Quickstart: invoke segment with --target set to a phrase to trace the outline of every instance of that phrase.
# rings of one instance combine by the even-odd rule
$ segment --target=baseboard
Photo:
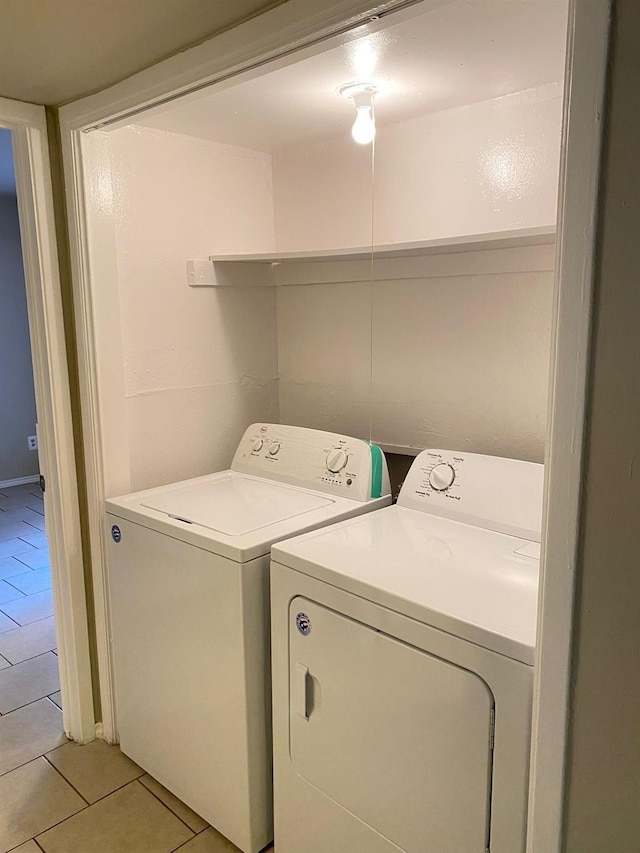
[[[4,488],[8,488],[13,486],[24,485],[32,483],[39,483],[40,476],[37,474],[24,477],[11,479],[0,481],[0,489]]]

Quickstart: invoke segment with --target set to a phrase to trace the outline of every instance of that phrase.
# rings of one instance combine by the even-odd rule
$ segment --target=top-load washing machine
[[[274,748],[275,841],[277,853],[523,853],[525,846],[533,668],[536,630],[543,467],[538,464],[431,449],[418,455],[403,485],[397,505],[277,544],[272,550],[271,586]]]
[[[243,435],[229,470],[107,501],[110,586],[116,697],[121,749],[246,853],[256,853],[272,840],[271,745],[268,603],[269,551],[275,541],[391,503],[386,463],[380,449],[364,441],[330,433],[282,425],[254,424]]]

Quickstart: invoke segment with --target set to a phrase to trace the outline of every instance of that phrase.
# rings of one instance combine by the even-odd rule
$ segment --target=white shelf
[[[529,246],[553,243],[555,239],[555,226],[540,226],[542,227],[517,229],[507,231],[468,235],[432,240],[374,246],[373,259],[393,258],[450,252],[473,251],[480,249],[498,249],[519,246]],[[370,258],[372,254],[371,246],[366,247],[351,247],[313,251],[281,253],[269,253],[250,255],[218,255],[210,256],[210,260],[215,263],[254,263],[276,264],[305,261],[310,262],[328,260],[360,260]]]
[[[555,242],[555,226],[550,225],[414,242],[362,247],[350,247],[313,251],[232,255],[213,255],[207,260],[187,261],[188,283],[192,286],[273,286],[283,284],[314,283],[349,280],[354,281],[370,278],[372,260],[376,262],[375,279],[420,277],[421,260],[436,256],[494,252],[506,249],[523,249],[542,246],[552,246]]]

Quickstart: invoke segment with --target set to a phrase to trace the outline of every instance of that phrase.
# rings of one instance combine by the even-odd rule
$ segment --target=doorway
[[[38,464],[24,473],[10,468],[1,488],[4,520],[1,544],[5,542],[3,592],[6,600],[2,605],[3,670],[13,689],[3,692],[15,706],[4,710],[7,714],[34,701],[47,703],[47,713],[57,716],[57,733],[82,742],[95,738],[95,721],[92,695],[84,578],[66,348],[54,224],[46,123],[44,108],[0,99],[0,126],[6,151],[12,151],[12,163],[5,168],[16,188],[9,195],[10,223],[4,233],[11,246],[14,268],[25,277],[18,282],[22,289],[15,302],[20,304],[21,318],[14,323],[22,327],[23,362],[30,362],[35,413],[32,398],[30,416],[37,429],[29,429],[25,440],[37,445]],[[41,474],[44,494],[36,488]],[[9,413],[10,424],[20,420]]]
[[[580,486],[580,442],[574,439],[582,434],[590,307],[584,295],[590,293],[599,138],[599,106],[602,102],[609,5],[604,1],[585,13],[574,3],[569,3],[569,57],[563,123],[560,213],[553,302],[550,414],[547,492],[547,558],[552,569],[544,577],[540,622],[542,629],[534,722],[542,749],[534,757],[531,849],[555,850],[558,841],[567,700],[566,684],[577,529],[577,498]],[[193,55],[193,62],[160,65],[124,86],[63,109],[64,140],[69,164],[70,208],[76,217],[76,290],[79,307],[78,325],[89,344],[81,358],[86,358],[87,393],[93,400],[93,410],[85,420],[85,442],[97,461],[90,489],[96,586],[103,601],[107,601],[103,530],[100,524],[106,492],[127,489],[128,454],[113,451],[127,446],[122,406],[131,406],[123,392],[124,365],[122,352],[105,351],[113,339],[104,332],[119,311],[118,298],[103,285],[116,268],[102,264],[91,269],[87,256],[88,222],[96,212],[99,238],[104,239],[104,203],[88,211],[84,175],[96,182],[88,188],[102,202],[108,202],[108,183],[96,165],[100,139],[87,132],[130,123],[151,105],[167,106],[191,87],[195,93],[217,79],[221,91],[230,89],[229,80],[240,69],[253,79],[261,73],[258,69],[280,51],[276,66],[285,67],[294,49],[317,43],[326,33],[369,32],[378,29],[380,16],[398,12],[393,8],[366,7],[365,3],[327,4],[321,20],[311,16],[304,3],[293,1],[260,20],[261,32],[251,26],[239,28]],[[110,694],[108,618],[104,621],[101,680],[106,698]],[[495,181],[509,180],[512,164],[506,151],[494,174]],[[132,135],[132,146],[143,138],[169,129],[152,126]],[[157,291],[151,289],[143,305],[157,308]],[[147,435],[139,429],[134,436],[147,447]],[[105,474],[105,460],[112,452],[114,464]],[[140,370],[134,378],[142,384],[149,376]],[[171,419],[156,418],[163,428],[173,425]],[[137,465],[145,459],[144,453],[130,455]],[[160,254],[167,245],[161,238],[155,246]],[[575,385],[567,395],[565,376]],[[398,340],[404,340],[404,328],[398,324]],[[400,3],[400,14],[406,14],[409,4]],[[299,218],[291,217],[295,227],[305,223]],[[220,256],[239,249],[223,247]],[[436,9],[454,4],[430,3]],[[107,721],[115,733],[115,716]],[[163,276],[168,268],[163,265],[156,268]],[[386,442],[402,449],[400,440]],[[559,566],[569,566],[569,571],[554,571]],[[342,317],[342,302],[334,316]],[[140,339],[133,334],[130,339],[136,346]],[[173,170],[161,172],[173,178]],[[113,252],[109,261],[118,264]],[[252,251],[268,252],[263,246]]]
[[[0,129],[0,360],[4,367],[0,379],[0,693],[0,715],[12,714],[48,698],[60,709],[61,705],[54,610],[52,594],[48,542],[45,529],[44,503],[39,481],[35,396],[14,167],[10,130]]]

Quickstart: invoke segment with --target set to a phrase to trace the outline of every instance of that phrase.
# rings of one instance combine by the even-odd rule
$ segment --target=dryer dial
[[[258,438],[254,440],[252,444],[252,448],[253,452],[258,452],[262,449],[264,442],[262,438]]]
[[[452,466],[446,463],[440,463],[433,468],[429,475],[429,483],[432,488],[437,491],[445,491],[451,487],[455,479],[455,471]]]
[[[268,451],[271,456],[275,456],[279,453],[280,449],[281,446],[279,442],[275,441],[270,444]]]

